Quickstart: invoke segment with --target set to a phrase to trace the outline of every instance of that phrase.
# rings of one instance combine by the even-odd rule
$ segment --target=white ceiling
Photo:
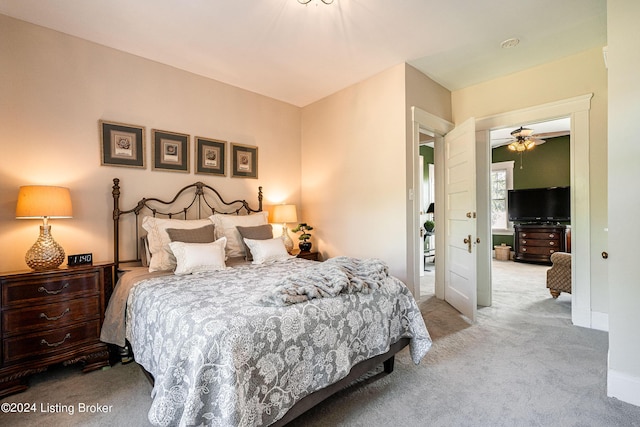
[[[606,44],[606,0],[336,0],[329,6],[315,0],[306,6],[292,0],[0,0],[0,13],[40,25],[182,69],[299,106],[304,106],[400,63],[408,62],[451,91]],[[500,42],[513,37],[521,40],[516,48],[500,49]]]

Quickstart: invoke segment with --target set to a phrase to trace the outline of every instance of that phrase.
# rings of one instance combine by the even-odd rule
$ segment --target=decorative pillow
[[[225,250],[226,238],[222,238],[210,243],[187,243],[179,241],[168,243],[175,256],[177,263],[174,273],[176,275],[184,275],[201,272],[223,270],[226,268],[225,261]]]
[[[211,223],[203,227],[194,229],[179,229],[169,228],[166,230],[169,237],[172,242],[197,243],[210,243],[216,241],[214,234],[215,226]]]
[[[247,227],[268,224],[267,219],[268,213],[265,211],[254,214],[248,215],[220,214],[215,214],[209,217],[215,227],[216,238],[227,237],[226,253],[228,257],[236,257],[245,256],[244,246],[242,242],[242,238],[236,227],[239,226]]]
[[[246,227],[238,226],[236,227],[238,231],[243,239],[261,240],[272,239],[273,237],[273,230],[271,224],[262,225],[251,227]],[[252,261],[253,257],[249,247],[245,244],[247,243],[243,241],[244,246],[245,250],[245,259],[248,261]]]
[[[149,262],[149,272],[172,270],[176,267],[176,260],[169,246],[170,240],[169,236],[166,230],[169,228],[176,229],[192,229],[201,228],[212,223],[209,219],[197,220],[185,220],[163,219],[146,216],[142,221],[142,228],[147,231],[148,248],[151,255]]]
[[[141,265],[144,267],[148,267],[149,265],[149,261],[151,257],[151,255],[149,251],[148,246],[147,236],[146,235],[142,237],[140,237],[140,246],[139,248],[141,261]]]
[[[244,241],[250,249],[253,256],[252,264],[258,264],[269,263],[277,261],[287,260],[295,257],[288,254],[283,241],[280,237],[264,240],[260,240],[244,239]]]

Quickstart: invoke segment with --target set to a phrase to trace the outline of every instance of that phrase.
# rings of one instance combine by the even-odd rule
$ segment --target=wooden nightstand
[[[297,258],[301,258],[315,261],[319,261],[319,253],[316,251],[299,251],[296,253],[294,252]]]
[[[93,265],[61,268],[45,272],[25,271],[0,274],[0,298],[1,320],[0,337],[2,344],[0,351],[0,397],[28,389],[28,376],[48,369],[49,365],[60,363],[66,365],[79,362],[84,364],[83,373],[109,365],[109,352],[106,344],[99,340],[105,309],[113,288],[113,263],[101,263]]]

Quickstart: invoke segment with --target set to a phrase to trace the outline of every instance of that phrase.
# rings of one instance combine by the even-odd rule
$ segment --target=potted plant
[[[430,220],[426,220],[424,224],[424,226],[425,230],[429,233],[431,233],[433,232],[435,227],[435,223],[434,222]]]
[[[309,240],[311,238],[311,234],[309,234],[309,230],[310,232],[314,228],[306,223],[299,223],[297,227],[292,230],[294,232],[303,232],[298,238],[300,240],[299,247],[302,252],[308,252],[311,250],[312,244]]]

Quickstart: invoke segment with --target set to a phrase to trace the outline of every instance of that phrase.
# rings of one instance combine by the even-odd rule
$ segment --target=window
[[[505,231],[511,233],[511,225],[508,220],[508,190],[513,189],[513,171],[514,161],[492,163],[491,182],[491,219],[493,231]]]

